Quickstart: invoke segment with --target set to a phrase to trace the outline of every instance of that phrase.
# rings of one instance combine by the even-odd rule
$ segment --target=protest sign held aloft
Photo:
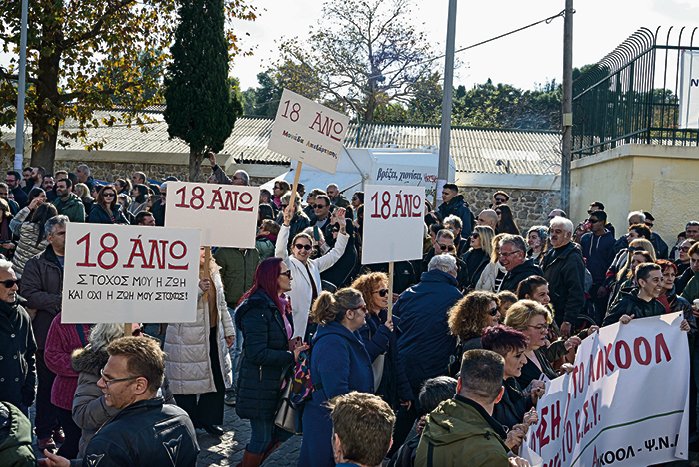
[[[284,89],[270,138],[268,148],[295,160],[332,174],[335,173],[342,148],[342,143],[349,124],[349,117],[319,104],[291,91]]]
[[[365,189],[364,218],[364,229],[362,253],[362,263],[367,264],[419,259],[422,255],[424,228],[424,211],[425,191],[424,187],[398,186],[385,186],[367,185]]]
[[[535,463],[536,457],[529,454],[529,449],[542,457],[544,467],[588,467],[604,465],[636,466],[688,459],[689,410],[689,350],[686,332],[680,331],[681,312],[659,316],[632,320],[629,324],[617,324],[605,327],[585,340],[578,348],[573,372],[550,382],[545,394],[537,404],[540,419],[538,425],[530,429],[524,456]],[[671,381],[672,391],[667,389]]]
[[[260,188],[256,187],[178,182],[169,182],[165,219],[165,227],[201,228],[201,242],[195,245],[243,248],[254,248]]]
[[[200,229],[166,228],[75,223],[67,223],[63,287],[62,323],[71,323],[194,322],[196,315],[200,249],[199,245]]]

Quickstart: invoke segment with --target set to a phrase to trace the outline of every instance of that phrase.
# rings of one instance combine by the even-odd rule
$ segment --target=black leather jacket
[[[167,466],[180,467],[195,467],[198,454],[200,450],[192,423],[185,411],[175,405],[165,404],[162,397],[139,401],[124,408],[106,423],[90,441],[86,449],[85,458],[71,461],[71,466],[120,467],[126,466],[141,467]]]

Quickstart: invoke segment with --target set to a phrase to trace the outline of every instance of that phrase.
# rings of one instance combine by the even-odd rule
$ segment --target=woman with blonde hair
[[[491,243],[491,250],[490,261],[484,268],[476,285],[476,290],[492,292],[496,292],[498,289],[507,272],[504,266],[501,265],[499,261],[499,242],[506,234],[502,233],[494,236]]]
[[[361,292],[367,307],[366,325],[362,327],[359,331],[373,364],[375,386],[375,392],[395,410],[403,406],[409,410],[412,405],[413,398],[412,391],[397,352],[397,340],[401,332],[398,326],[400,322],[399,318],[395,316],[389,320],[387,310],[389,301],[391,297],[388,289],[388,276],[382,272],[372,272],[361,276],[352,283],[351,287]]]
[[[467,283],[465,284],[466,290],[471,290],[475,289],[478,282],[483,271],[490,261],[492,256],[493,246],[492,241],[495,233],[490,226],[476,226],[474,230],[469,236],[470,248],[465,252],[461,258],[466,264],[468,273]]]
[[[304,435],[298,465],[312,467],[331,467],[335,465],[331,440],[333,426],[330,411],[324,403],[334,397],[355,391],[374,394],[374,376],[369,355],[361,338],[357,331],[366,324],[367,307],[361,292],[352,288],[344,288],[333,294],[326,291],[321,293],[313,306],[311,316],[318,325],[318,330],[313,338],[313,349],[310,365],[315,390],[306,404],[303,414]]]
[[[548,329],[553,321],[548,309],[536,301],[530,300],[520,300],[510,307],[505,318],[504,324],[524,334],[530,339],[524,354],[527,358],[527,363],[521,368],[521,374],[517,379],[520,387],[527,388],[532,381],[539,380],[542,374],[551,379],[555,379],[558,375],[551,365],[549,358],[552,358],[550,347],[545,354]],[[570,350],[580,344],[580,339],[574,336],[565,341],[558,341],[561,348],[559,358]]]
[[[448,322],[451,334],[457,336],[461,342],[462,348],[461,353],[469,350],[482,348],[480,341],[484,328],[497,326],[501,317],[499,310],[499,298],[492,292],[475,291],[469,293],[455,304],[448,312]]]
[[[178,405],[188,413],[195,427],[202,428],[210,434],[216,436],[221,436],[224,432],[219,426],[223,423],[225,389],[232,386],[232,376],[231,361],[227,350],[234,342],[235,331],[227,305],[223,286],[219,272],[220,268],[211,257],[209,270],[205,271],[205,250],[202,246],[200,250],[199,281],[196,320],[191,323],[168,323],[164,345],[165,357],[165,372]]]

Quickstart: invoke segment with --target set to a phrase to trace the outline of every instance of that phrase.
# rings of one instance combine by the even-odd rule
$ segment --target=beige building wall
[[[600,200],[605,205],[609,218],[616,228],[617,237],[627,230],[627,216],[630,211],[638,210],[651,212],[655,219],[654,231],[660,234],[670,248],[676,243],[676,234],[685,229],[685,224],[691,220],[699,220],[699,148],[675,146],[630,144],[621,146],[609,151],[574,161],[571,165],[571,219],[576,223],[586,219],[589,203]]]

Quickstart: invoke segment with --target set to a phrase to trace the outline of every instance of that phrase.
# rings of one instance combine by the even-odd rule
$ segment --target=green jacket
[[[13,405],[6,402],[0,403],[0,426],[4,426],[5,423],[9,423],[9,432],[0,431],[0,461],[0,465],[4,467],[34,467],[38,466],[35,454],[32,448],[32,428],[29,419],[17,408]]]
[[[414,467],[507,467],[509,450],[502,439],[507,436],[502,426],[494,419],[478,403],[457,394],[453,399],[445,401],[426,417],[426,424],[416,451]],[[432,465],[428,463],[429,444],[433,446]]]
[[[256,249],[218,248],[214,256],[216,262],[221,268],[220,273],[224,288],[226,301],[229,308],[236,308],[240,299],[244,293],[252,287],[254,280],[254,274],[256,269],[260,262],[260,255]]]
[[[85,222],[85,211],[83,203],[78,196],[71,192],[66,202],[60,197],[53,200],[52,203],[56,207],[59,214],[63,214],[67,216],[71,222]]]
[[[695,273],[695,274],[690,280],[685,287],[681,295],[681,296],[687,300],[692,304],[695,299],[699,298],[699,275]]]

